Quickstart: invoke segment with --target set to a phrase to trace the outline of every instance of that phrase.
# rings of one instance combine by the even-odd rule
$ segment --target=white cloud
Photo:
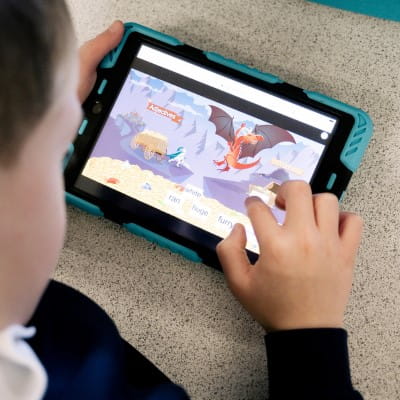
[[[131,79],[131,83],[135,86],[148,88],[154,92],[159,93],[163,90],[160,89],[157,89],[153,87],[152,86],[140,81],[137,81],[133,79]]]
[[[203,115],[199,113],[194,110],[191,106],[187,105],[183,105],[175,102],[170,102],[169,105],[182,109],[193,114],[198,116],[202,116]]]

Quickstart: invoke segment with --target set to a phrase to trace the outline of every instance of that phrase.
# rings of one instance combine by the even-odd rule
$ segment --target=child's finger
[[[321,193],[313,196],[314,208],[316,222],[321,231],[325,233],[330,233],[330,232],[338,234],[339,218],[339,205],[337,197],[333,194],[329,193]]]
[[[249,261],[245,249],[247,239],[244,227],[240,224],[236,224],[227,238],[220,242],[217,246],[217,253],[222,267],[229,285],[234,294],[238,295],[246,284],[248,277],[248,272],[252,266]]]
[[[278,192],[276,201],[280,208],[284,209],[286,212],[284,226],[293,226],[302,229],[307,226],[315,225],[315,220],[313,200],[312,193],[310,185],[303,181],[286,181],[281,187]]]
[[[363,224],[362,218],[355,214],[346,212],[341,212],[339,219],[339,235],[341,239],[343,248],[346,255],[350,256],[351,265],[353,265],[353,261],[356,255],[361,239]]]
[[[260,198],[256,197],[250,197],[246,199],[247,213],[253,227],[255,235],[258,241],[261,253],[265,251],[265,245],[269,243],[271,239],[276,236],[280,228],[278,224],[276,219],[271,210]]]
[[[120,42],[122,38],[124,31],[124,24],[120,21],[115,21],[109,28],[97,36],[93,39],[87,42],[81,47],[80,54],[82,62],[84,63],[88,71],[95,71],[98,65],[102,60],[104,56],[117,46]]]

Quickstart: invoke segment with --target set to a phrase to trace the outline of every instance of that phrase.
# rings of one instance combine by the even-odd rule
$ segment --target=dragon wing
[[[233,142],[235,138],[233,123],[233,118],[223,110],[215,106],[210,105],[211,110],[211,114],[208,120],[215,125],[216,129],[215,134],[220,136],[228,142]]]
[[[262,150],[274,147],[277,144],[283,142],[289,142],[296,143],[296,142],[292,135],[287,131],[283,129],[273,125],[256,125],[254,129],[253,134],[264,137],[262,138],[264,139],[254,144],[243,144],[241,149],[240,158],[253,157]]]

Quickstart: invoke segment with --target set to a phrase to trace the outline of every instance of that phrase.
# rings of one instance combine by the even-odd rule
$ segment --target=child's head
[[[0,85],[0,164],[4,166],[15,162],[19,150],[27,137],[33,133],[32,128],[41,120],[55,96],[54,90],[55,76],[59,67],[66,61],[67,52],[71,50],[72,38],[72,27],[64,0],[30,0],[21,2],[12,0],[2,0],[0,4],[0,52],[1,56]]]
[[[68,144],[72,140],[81,116],[80,106],[77,96],[78,72],[78,58],[71,20],[64,0],[0,0],[0,52],[1,56],[0,79],[0,237],[0,329],[10,323],[21,323],[30,317],[55,265],[63,242],[65,222],[65,213],[61,164]]]

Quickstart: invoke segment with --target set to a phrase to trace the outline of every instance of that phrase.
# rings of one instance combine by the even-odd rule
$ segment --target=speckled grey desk
[[[350,335],[350,347],[353,381],[367,399],[400,399],[400,211],[400,176],[398,167],[400,152],[400,24],[336,10],[299,0],[257,0],[250,2],[234,0],[210,1],[160,0],[151,2],[140,0],[69,0],[80,42],[91,37],[116,18],[138,22],[177,37],[197,47],[208,49],[279,76],[295,85],[320,92],[366,110],[375,121],[375,133],[361,167],[352,180],[342,208],[360,213],[365,219],[364,239],[359,254],[352,295],[346,316],[346,326]],[[83,291],[105,308],[115,320],[123,336],[155,363],[175,381],[185,386],[193,399],[264,399],[267,391],[265,354],[262,329],[244,312],[228,291],[222,274],[204,266],[193,263],[130,234],[111,223],[69,207],[69,227],[66,242],[55,277]]]

